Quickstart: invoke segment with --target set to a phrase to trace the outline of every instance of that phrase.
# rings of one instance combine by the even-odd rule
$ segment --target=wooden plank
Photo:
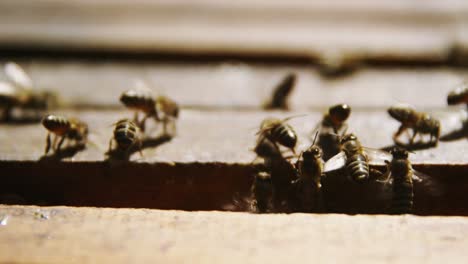
[[[0,206],[0,215],[8,218],[0,228],[0,262],[53,263],[145,263],[149,262],[178,263],[184,262],[251,263],[267,262],[272,263],[299,262],[309,259],[322,263],[332,263],[352,261],[362,263],[434,263],[449,262],[462,263],[466,261],[466,248],[468,244],[468,219],[461,217],[370,216],[320,215],[294,214],[290,215],[258,215],[239,213],[203,212],[192,213],[176,211],[88,208]]]
[[[25,1],[2,1],[0,10],[0,43],[16,47],[42,47],[56,49],[138,51],[207,54],[242,54],[276,56],[295,56],[311,58],[322,58],[334,53],[358,59],[446,61],[455,43],[459,44],[464,42],[457,42],[460,19],[466,16],[468,8],[463,0],[454,0],[442,3],[435,1],[425,2],[423,6],[419,1],[384,1],[376,4],[369,0],[330,4],[327,0],[314,3],[306,1],[290,1],[282,4],[265,1],[237,1],[233,3],[219,3],[215,1],[119,1],[104,1],[97,3],[85,0],[65,1],[45,0],[32,3]]]
[[[274,63],[206,62],[196,62],[180,63],[176,62],[124,61],[114,60],[106,62],[98,61],[48,60],[33,58],[17,60],[31,76],[39,89],[48,88],[59,92],[62,97],[65,105],[79,107],[113,107],[120,106],[118,99],[121,93],[133,87],[135,79],[143,79],[157,92],[164,93],[172,97],[183,106],[210,109],[214,108],[257,109],[271,96],[272,90],[288,72],[296,72],[298,77],[297,85],[291,96],[290,101],[292,109],[301,110],[317,109],[321,111],[333,104],[345,102],[356,108],[385,108],[398,102],[408,103],[423,109],[446,108],[446,94],[468,76],[467,70],[463,68],[456,69],[440,67],[432,68],[364,68],[354,74],[336,79],[322,78],[316,68],[308,65],[298,65],[283,63]]]
[[[132,157],[133,161],[148,163],[171,163],[216,162],[232,164],[248,164],[254,159],[255,155],[250,149],[254,147],[256,138],[255,134],[261,121],[267,117],[285,117],[304,114],[308,115],[296,118],[290,121],[299,135],[298,151],[302,151],[310,145],[312,132],[323,115],[316,112],[242,112],[220,111],[209,112],[190,110],[183,110],[177,124],[178,128],[177,136],[168,142],[163,141],[153,146],[143,149],[143,158],[136,152]],[[0,142],[9,142],[15,138],[14,144],[0,144],[0,160],[36,161],[41,158],[45,146],[46,130],[39,124],[26,124],[19,126],[4,124],[0,126]],[[134,115],[129,111],[59,111],[58,114],[79,117],[89,124],[92,142],[85,151],[78,152],[70,161],[74,162],[83,161],[91,162],[103,160],[113,131],[112,124],[118,120],[125,117],[130,118]],[[349,131],[357,134],[365,146],[376,148],[386,147],[393,144],[392,137],[400,124],[394,120],[384,111],[354,111],[349,121]],[[463,137],[457,140],[441,142],[437,148],[424,149],[412,155],[412,159],[415,164],[466,164],[468,142]],[[465,114],[454,110],[434,112],[434,116],[440,118],[442,125],[442,136],[462,128],[461,117]],[[148,132],[151,138],[157,138],[160,132],[150,120],[148,124]]]

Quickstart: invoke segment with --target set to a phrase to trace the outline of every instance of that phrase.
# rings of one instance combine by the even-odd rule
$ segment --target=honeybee
[[[292,186],[293,194],[293,203],[297,211],[304,212],[316,212],[322,210],[321,197],[321,179],[324,174],[324,162],[322,158],[322,150],[313,143],[312,146],[302,153],[296,164],[299,176],[299,178],[293,182]]]
[[[454,90],[449,93],[447,97],[447,101],[448,105],[462,104],[463,103],[468,105],[468,83],[465,82]]]
[[[321,122],[315,129],[320,131],[318,142],[318,146],[319,145],[323,151],[323,159],[327,160],[338,153],[340,149],[340,139],[339,135],[343,133],[347,130],[348,126],[346,121],[349,117],[351,112],[351,108],[346,104],[336,104],[338,105],[331,106],[328,111],[324,116]]]
[[[400,122],[402,123],[398,130],[393,136],[393,140],[398,144],[402,144],[398,140],[398,138],[402,133],[408,129],[413,129],[413,135],[410,140],[409,144],[413,145],[415,137],[419,134],[429,134],[430,136],[429,144],[437,145],[440,135],[440,128],[441,130],[440,122],[436,119],[428,114],[420,112],[418,112],[413,108],[409,106],[405,105],[397,105],[389,108],[388,111],[389,115]]]
[[[281,109],[285,110],[289,109],[288,103],[287,101],[289,96],[293,90],[296,83],[297,76],[293,73],[289,73],[289,74],[285,76],[282,80],[276,87],[273,92],[272,99],[271,97],[270,101],[264,104],[264,108],[267,109]]]
[[[275,118],[265,118],[261,124],[260,129],[257,133],[259,137],[258,141],[262,141],[264,139],[268,139],[272,143],[279,149],[278,144],[290,149],[295,154],[295,147],[297,143],[297,135],[294,129],[289,125],[284,122],[291,118],[287,118],[282,120]]]
[[[363,147],[357,137],[353,134],[347,134],[342,137],[340,141],[340,147],[341,151],[325,163],[324,172],[328,172],[345,167],[348,175],[354,182],[363,182],[370,179],[371,173],[372,171],[372,177],[382,175],[377,171],[369,168],[369,163],[373,162],[377,164],[384,164],[385,160],[389,160],[391,156],[388,152]]]
[[[42,116],[43,112],[57,104],[58,100],[56,94],[50,91],[42,91],[34,90],[33,82],[23,69],[18,64],[11,62],[7,62],[4,67],[4,71],[9,81],[0,82],[0,109],[3,120],[8,121],[12,119],[12,111],[15,109],[21,110],[24,116],[25,111],[35,114],[37,117]]]
[[[390,211],[394,214],[407,214],[412,213],[414,192],[413,191],[413,178],[419,179],[414,175],[414,171],[408,158],[408,151],[402,148],[397,147],[391,151],[392,157],[392,161],[388,162],[387,169],[387,176],[388,174],[387,183],[391,178],[393,187],[392,190],[392,201]]]
[[[46,142],[45,154],[47,154],[52,146],[55,152],[59,151],[65,139],[76,141],[75,142],[76,145],[85,145],[87,141],[88,133],[88,127],[86,123],[77,119],[73,118],[66,118],[61,116],[53,115],[46,115],[42,121],[42,125],[49,131],[47,135]],[[51,146],[51,133],[56,135]],[[60,137],[60,140],[57,145],[57,141]]]
[[[156,99],[157,119],[163,123],[163,134],[165,135],[169,134],[168,133],[167,127],[170,123],[171,127],[171,132],[170,134],[174,135],[176,132],[175,120],[178,118],[179,114],[179,107],[177,103],[171,99],[165,96],[158,96]]]
[[[273,191],[273,186],[271,176],[268,172],[258,172],[255,176],[251,191],[253,197],[252,206],[254,210],[259,213],[264,213],[268,211],[271,207],[272,203]]]
[[[112,151],[113,147],[113,142],[115,141],[117,145],[117,150],[123,153],[129,154],[128,153],[133,146],[137,145],[139,149],[141,155],[142,142],[140,128],[132,121],[128,119],[121,119],[115,123],[115,127],[113,132],[114,136],[111,140],[110,138],[108,154]]]
[[[156,107],[156,102],[150,89],[145,86],[142,82],[137,82],[135,89],[131,89],[122,93],[120,97],[120,101],[127,107],[131,109],[135,110],[134,122],[139,125],[142,131],[146,130],[145,129],[146,121],[149,118],[154,118],[157,122],[158,118],[158,113]],[[140,121],[138,115],[138,111],[144,112],[144,117]]]

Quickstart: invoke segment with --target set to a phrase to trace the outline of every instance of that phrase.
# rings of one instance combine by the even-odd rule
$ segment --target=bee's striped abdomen
[[[365,180],[369,178],[369,167],[367,159],[363,154],[359,153],[355,153],[348,159],[347,168],[348,172],[352,179],[356,181],[360,181]]]
[[[127,119],[126,119],[118,121],[114,130],[114,137],[116,141],[118,146],[122,149],[126,149],[130,147],[137,140],[138,136],[138,128],[135,123]]]
[[[294,148],[297,142],[297,137],[292,127],[286,124],[281,125],[277,126],[276,127],[272,129],[271,134],[272,140],[277,142],[284,146],[288,147],[289,148]]]

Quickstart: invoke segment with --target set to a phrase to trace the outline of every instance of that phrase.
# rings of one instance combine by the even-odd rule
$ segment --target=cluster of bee
[[[179,110],[177,103],[167,97],[163,96],[153,97],[150,89],[132,89],[124,92],[119,99],[126,107],[135,111],[135,116],[133,120],[125,118],[117,121],[114,125],[113,136],[110,140],[109,145],[108,154],[113,153],[122,154],[128,157],[133,148],[137,147],[141,154],[143,138],[143,133],[145,129],[146,120],[150,118],[156,121],[157,123],[162,122],[163,126],[163,136],[173,137],[176,131],[175,122],[178,116]],[[75,118],[67,118],[55,115],[46,115],[42,121],[43,126],[49,131],[47,136],[45,154],[47,154],[52,146],[55,152],[59,151],[65,139],[71,141],[75,141],[75,145],[85,145],[87,141],[88,131],[88,127],[86,123]],[[54,134],[55,136],[51,147],[50,134]],[[140,111],[145,115],[140,120],[138,115]],[[115,141],[116,147],[112,146]]]
[[[17,64],[13,62],[7,62],[4,67],[5,81],[0,81],[0,116],[3,121],[19,121],[30,113],[36,116],[30,121],[38,121],[42,119],[42,124],[47,130],[45,155],[52,149],[54,153],[59,152],[66,139],[68,146],[77,147],[85,147],[88,140],[88,125],[83,121],[76,118],[70,118],[46,113],[54,106],[58,104],[58,98],[55,93],[45,90],[36,90],[32,80],[26,72]],[[127,155],[137,145],[141,154],[142,141],[147,119],[152,119],[158,123],[163,123],[163,137],[173,137],[176,132],[175,122],[179,114],[179,106],[175,101],[163,95],[153,96],[152,91],[142,82],[138,82],[138,86],[125,92],[120,96],[120,100],[126,107],[135,111],[135,119],[121,119],[114,124],[113,138],[110,140],[108,153],[119,152]],[[14,111],[21,111],[20,118],[13,118]],[[139,111],[143,113],[143,118],[138,118]],[[114,150],[113,141],[117,146]]]
[[[355,134],[347,132],[348,127],[346,122],[351,113],[351,108],[345,104],[339,104],[330,107],[320,123],[315,129],[316,133],[312,144],[304,151],[297,156],[295,150],[298,138],[292,126],[286,123],[289,118],[283,120],[271,118],[266,119],[261,123],[254,151],[259,159],[264,160],[255,174],[251,190],[251,207],[254,212],[262,213],[269,212],[322,212],[326,211],[322,193],[322,180],[330,173],[341,171],[346,175],[350,182],[364,184],[371,181],[381,183],[386,187],[391,187],[392,199],[388,212],[399,214],[412,213],[414,193],[412,183],[429,177],[413,169],[409,158],[409,149],[416,144],[423,144],[435,147],[440,139],[441,122],[427,113],[419,112],[407,105],[398,105],[388,108],[388,114],[402,124],[392,137],[396,145],[390,152],[368,148],[362,145]],[[447,98],[448,105],[468,103],[468,88],[466,84],[451,92]],[[412,131],[407,144],[399,140],[402,133]],[[386,165],[386,171],[382,172],[371,167],[371,165]],[[286,156],[282,148],[286,148],[292,155]],[[415,139],[418,134],[421,138],[421,142],[416,143]],[[429,135],[428,141],[423,142],[423,135]],[[276,101],[286,102],[285,98]],[[295,164],[291,159],[296,159]]]

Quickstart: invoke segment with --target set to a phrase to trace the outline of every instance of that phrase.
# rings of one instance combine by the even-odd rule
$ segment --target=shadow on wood
[[[69,146],[62,148],[58,151],[54,152],[50,155],[44,154],[39,160],[40,162],[49,161],[59,161],[66,158],[70,158],[77,154],[77,153],[86,149],[86,145],[84,144],[76,144],[78,145]]]

